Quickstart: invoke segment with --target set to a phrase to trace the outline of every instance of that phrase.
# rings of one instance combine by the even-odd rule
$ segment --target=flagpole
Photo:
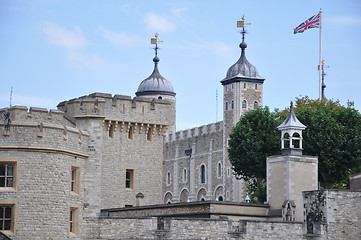
[[[319,63],[318,67],[319,73],[319,100],[322,100],[322,67],[323,69],[322,62],[322,10],[321,8],[319,12],[320,16],[320,20],[319,35]]]

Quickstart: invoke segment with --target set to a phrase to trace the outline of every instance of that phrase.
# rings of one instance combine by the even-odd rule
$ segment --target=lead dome
[[[257,69],[248,61],[245,55],[245,50],[247,47],[247,45],[243,40],[240,45],[239,45],[241,49],[241,55],[237,62],[230,67],[227,72],[225,80],[238,77],[243,78],[249,78],[262,79],[262,78],[258,73]]]
[[[141,96],[154,95],[165,95],[174,96],[176,95],[173,89],[173,88],[172,84],[159,73],[158,66],[159,59],[156,55],[153,59],[154,65],[154,69],[151,75],[147,78],[143,80],[140,84],[136,93],[135,93],[137,97]]]

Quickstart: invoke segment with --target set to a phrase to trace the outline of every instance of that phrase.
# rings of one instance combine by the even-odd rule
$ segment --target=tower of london
[[[269,204],[253,205],[244,202],[246,191],[243,181],[238,179],[232,171],[227,152],[229,133],[242,114],[263,105],[263,87],[264,79],[246,57],[247,45],[243,39],[240,45],[241,51],[240,58],[228,70],[224,79],[218,79],[223,87],[223,121],[217,122],[176,132],[176,90],[168,80],[162,76],[158,67],[160,60],[156,53],[153,59],[154,69],[150,76],[141,81],[134,97],[130,96],[98,92],[61,102],[55,111],[34,107],[14,106],[0,109],[0,215],[1,239],[166,239],[241,239],[250,239],[260,233],[265,239],[276,239],[282,236],[286,239],[301,239],[304,235],[302,222],[290,224],[283,221],[282,202],[273,213]],[[347,195],[350,203],[359,204],[360,191]],[[312,204],[318,201],[310,191],[307,199],[309,206],[308,211],[312,211]],[[202,210],[203,217],[206,211],[210,217],[196,219],[189,217]],[[317,236],[326,239],[325,228],[317,226]],[[330,192],[323,195],[324,202],[338,194]],[[283,230],[292,231],[292,235],[284,234]],[[193,213],[187,212],[187,208],[192,208]],[[169,216],[165,221],[163,216]]]

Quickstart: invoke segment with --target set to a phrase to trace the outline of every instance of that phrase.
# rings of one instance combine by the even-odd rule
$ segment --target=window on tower
[[[15,190],[16,186],[16,162],[0,162],[0,189],[5,191],[8,190],[12,191]]]
[[[242,102],[242,109],[246,109],[247,107],[247,102],[248,101],[244,100]]]
[[[256,101],[254,101],[254,109],[258,108],[258,102]]]
[[[234,101],[232,99],[231,105],[231,109],[234,109]]]
[[[206,183],[206,172],[205,165],[201,165],[200,170],[200,183]]]
[[[133,189],[134,187],[134,170],[132,169],[126,169],[125,187],[128,189]]]
[[[0,204],[0,231],[8,231],[13,232],[14,230],[14,206],[16,205],[12,204]]]
[[[226,102],[225,105],[225,110],[228,110],[228,102]]]

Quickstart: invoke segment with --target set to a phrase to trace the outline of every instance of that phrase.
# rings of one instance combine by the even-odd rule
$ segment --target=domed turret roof
[[[156,55],[153,59],[154,65],[154,69],[151,75],[147,78],[143,80],[140,84],[136,93],[136,96],[153,95],[167,95],[174,96],[176,95],[170,82],[166,79],[159,73],[158,66],[159,59]]]
[[[241,44],[239,45],[241,49],[241,55],[237,62],[230,67],[227,72],[226,77],[223,81],[221,82],[230,80],[236,78],[242,78],[260,80],[264,80],[258,73],[257,69],[248,61],[245,55],[245,49],[247,48],[247,44],[243,40]]]

